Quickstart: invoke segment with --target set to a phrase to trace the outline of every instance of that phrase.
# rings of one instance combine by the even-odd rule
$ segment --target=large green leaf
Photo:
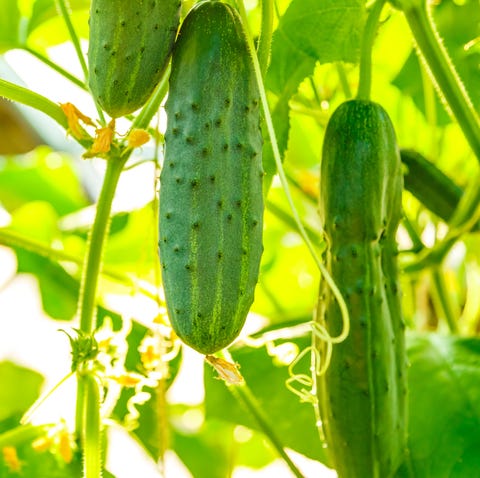
[[[296,72],[305,68],[306,58],[323,63],[340,61],[349,62],[355,62],[359,54],[360,37],[363,27],[365,12],[364,0],[292,0],[290,6],[281,18],[273,39],[272,46],[271,66],[268,73],[268,87],[277,94],[281,93],[292,77],[298,76]]]
[[[477,450],[480,440],[480,338],[458,338],[429,334],[409,336],[408,352],[411,365],[409,371],[410,404],[409,411],[409,444],[413,476],[417,478],[462,478],[478,476],[480,468],[480,455]]]

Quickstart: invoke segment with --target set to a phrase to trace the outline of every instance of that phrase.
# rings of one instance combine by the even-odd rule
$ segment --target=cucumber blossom
[[[404,339],[404,331],[397,278],[397,253],[395,235],[401,215],[402,173],[400,159],[392,124],[382,106],[370,101],[354,100],[343,103],[333,114],[327,126],[324,140],[321,173],[320,211],[328,245],[326,255],[327,267],[345,299],[350,315],[350,333],[345,341],[334,346],[330,365],[325,374],[318,377],[318,399],[323,428],[331,457],[340,478],[388,478],[393,476],[405,458],[406,446],[406,359]],[[319,297],[318,318],[332,336],[337,336],[342,328],[342,319],[339,307],[326,285],[322,283]],[[322,351],[325,345],[319,342],[316,346]]]
[[[89,86],[94,97],[105,111],[114,118],[129,114],[143,106],[152,93],[168,63],[178,27],[181,1],[175,0],[92,0],[89,24],[90,28],[88,53],[89,73]]]
[[[239,334],[253,300],[262,251],[263,182],[259,95],[252,62],[239,14],[230,6],[219,2],[203,2],[194,7],[185,18],[173,51],[169,95],[166,105],[167,129],[165,136],[165,158],[160,179],[159,245],[164,290],[169,316],[174,330],[183,341],[201,353],[209,354],[228,346]]]

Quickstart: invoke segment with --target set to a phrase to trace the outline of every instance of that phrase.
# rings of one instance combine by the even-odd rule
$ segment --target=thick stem
[[[79,305],[80,330],[86,334],[92,334],[96,327],[95,315],[96,309],[97,287],[99,277],[104,246],[109,229],[111,209],[115,192],[120,175],[127,158],[121,158],[112,157],[107,160],[107,166],[100,196],[98,200],[95,219],[90,234],[87,247],[86,260],[81,282]],[[76,429],[78,434],[83,430],[83,421],[86,397],[84,387],[86,382],[80,377],[77,384]]]
[[[357,95],[357,99],[368,100],[370,99],[372,68],[372,51],[375,38],[381,13],[386,0],[377,0],[373,5],[367,19],[362,39],[360,62],[360,70],[359,83]]]
[[[87,248],[86,261],[81,283],[81,290],[79,304],[80,330],[90,335],[96,328],[95,319],[96,300],[98,279],[100,274],[101,264],[105,240],[108,233],[110,221],[110,214],[115,192],[121,172],[126,161],[113,157],[108,159],[102,189],[98,200],[95,219],[90,234]]]
[[[404,13],[419,50],[438,88],[439,93],[456,119],[474,153],[480,162],[480,120],[474,109],[470,99],[459,77],[437,32],[426,1],[411,3],[404,9]]]
[[[100,405],[100,393],[99,384],[94,376],[89,375],[78,378],[82,381],[85,394],[84,421],[85,425],[83,430],[82,437],[84,455],[83,468],[83,478],[102,478],[102,451]]]

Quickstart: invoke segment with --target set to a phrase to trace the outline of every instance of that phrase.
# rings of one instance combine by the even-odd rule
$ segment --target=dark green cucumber
[[[464,191],[432,163],[416,151],[410,150],[401,150],[401,160],[406,166],[407,171],[404,176],[405,189],[412,193],[424,206],[446,222],[448,222],[459,203],[460,199]]]
[[[391,478],[404,460],[406,448],[406,362],[403,324],[397,278],[395,234],[401,215],[402,174],[399,154],[392,125],[387,114],[380,105],[370,101],[352,100],[341,105],[331,117],[325,134],[321,172],[321,195],[320,210],[328,246],[326,254],[327,267],[345,299],[350,315],[350,333],[345,341],[334,346],[331,363],[326,373],[318,377],[318,398],[323,428],[331,458],[340,478]],[[339,335],[342,328],[342,317],[337,303],[326,285],[322,282],[318,308],[318,319],[327,329],[332,337]],[[317,347],[322,351],[326,344],[318,343]]]
[[[89,24],[90,28],[88,53],[89,73],[89,86],[94,97],[105,111],[114,118],[128,114],[140,108],[149,98],[167,66],[179,23],[181,0],[92,0]]]
[[[173,53],[167,110],[166,153],[160,180],[160,223],[159,242],[164,290],[169,316],[174,330],[185,343],[202,353],[209,354],[228,346],[239,334],[253,300],[262,251],[262,223],[263,209],[262,186],[262,138],[260,128],[259,94],[253,68],[240,18],[233,8],[221,2],[203,2],[193,8],[184,20]]]

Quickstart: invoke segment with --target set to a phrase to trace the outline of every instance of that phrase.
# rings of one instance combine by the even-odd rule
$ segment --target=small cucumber
[[[262,251],[263,198],[262,193],[262,137],[260,129],[259,93],[244,31],[238,13],[228,4],[208,1],[198,4],[189,13],[183,23],[173,52],[169,94],[166,105],[167,121],[165,158],[160,180],[159,245],[164,289],[168,312],[174,330],[185,343],[203,354],[211,354],[229,345],[239,334],[253,300]]]
[[[331,458],[340,478],[391,478],[404,460],[406,449],[406,357],[403,325],[397,277],[395,234],[401,215],[402,174],[399,153],[392,124],[387,114],[381,106],[371,101],[353,100],[344,103],[334,112],[328,124],[324,140],[321,173],[321,193],[320,210],[328,246],[326,254],[327,267],[345,299],[350,315],[350,333],[345,341],[334,346],[330,365],[326,372],[318,377],[318,398],[323,427]],[[326,285],[322,282],[318,310],[318,318],[332,336],[338,335],[342,328],[342,319],[339,307]],[[317,346],[321,351],[326,345],[318,342]]]
[[[412,193],[424,206],[446,222],[448,222],[455,210],[463,193],[462,189],[432,163],[416,151],[403,149],[401,152],[401,159],[407,170],[404,176],[405,189]]]
[[[179,24],[180,0],[92,0],[89,24],[90,28],[88,53],[89,73],[89,86],[94,97],[100,105],[111,117],[116,118],[133,112],[141,107],[149,98],[167,66]]]

